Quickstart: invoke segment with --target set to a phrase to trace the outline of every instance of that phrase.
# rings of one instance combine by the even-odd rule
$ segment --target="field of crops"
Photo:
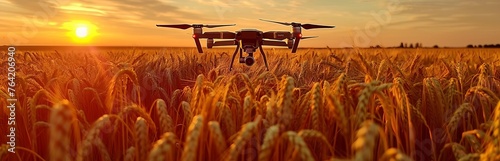
[[[7,100],[7,60],[1,60],[1,66],[6,68],[0,71],[1,88],[0,139],[0,161],[64,161],[68,160],[85,161],[220,161],[279,161],[309,161],[342,160],[367,161],[376,160],[427,161],[478,160],[487,161],[500,160],[500,49],[301,49],[294,55],[283,49],[266,49],[270,70],[266,71],[261,55],[256,52],[256,64],[250,68],[236,62],[233,71],[228,70],[233,49],[219,49],[205,50],[205,54],[197,54],[194,49],[169,48],[105,49],[87,48],[69,49],[42,49],[19,48],[16,52],[16,112],[15,153],[9,152],[9,129],[7,124],[10,113]]]

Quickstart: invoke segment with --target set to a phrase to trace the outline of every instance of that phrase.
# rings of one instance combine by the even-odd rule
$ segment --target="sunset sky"
[[[237,24],[237,26],[203,30],[207,31],[234,31],[244,28],[256,28],[262,30],[279,30],[290,31],[290,27],[259,21],[258,18],[282,21],[335,25],[336,29],[303,30],[303,36],[319,36],[318,38],[301,41],[301,47],[343,47],[352,45],[361,46],[379,45],[386,46],[397,46],[401,42],[421,42],[425,47],[434,45],[463,47],[469,44],[500,44],[500,1],[496,0],[473,1],[467,0],[353,0],[349,1],[333,0],[100,0],[0,0],[0,45],[88,45],[121,46],[194,46],[191,29],[183,30],[164,28],[157,28],[155,24],[199,23],[208,24]],[[85,38],[76,37],[77,27],[85,25]],[[202,39],[202,44],[206,47],[206,42]]]

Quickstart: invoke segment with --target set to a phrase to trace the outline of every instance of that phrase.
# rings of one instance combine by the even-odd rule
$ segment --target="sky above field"
[[[259,21],[258,18],[290,22],[296,22],[335,25],[336,29],[303,30],[303,36],[319,36],[318,38],[301,41],[300,47],[335,47],[380,45],[385,46],[398,46],[400,42],[414,43],[418,42],[426,46],[435,45],[461,47],[470,44],[500,44],[500,1],[496,0],[473,1],[467,0],[353,0],[349,1],[339,0],[101,0],[0,0],[0,45],[82,45],[127,46],[194,46],[191,29],[183,30],[157,28],[155,24],[199,23],[208,24],[237,24],[236,26],[213,29],[207,29],[203,31],[234,31],[244,28],[256,28],[264,31],[271,30],[290,31],[290,27]],[[203,39],[202,44],[207,45]]]

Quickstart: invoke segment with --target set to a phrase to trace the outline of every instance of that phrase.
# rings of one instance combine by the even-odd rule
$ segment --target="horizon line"
[[[137,45],[1,45],[4,47],[134,47],[155,48],[196,48],[196,46],[155,46],[141,45],[143,46]],[[323,47],[300,47],[297,49],[312,48],[325,48],[323,49],[330,48],[334,49],[337,48],[377,48],[376,45],[375,46],[363,47],[331,47],[327,46]],[[439,48],[467,48],[467,46],[439,46],[438,44]],[[280,49],[288,49],[287,47],[283,47],[279,46],[275,47],[269,46],[262,46],[264,47]],[[380,46],[380,48],[401,48],[398,46]],[[233,48],[235,47],[223,46],[219,46],[221,47],[211,48],[212,49],[229,48]],[[419,47],[422,48],[433,48],[433,46],[425,46],[423,47]],[[206,47],[201,47],[204,48],[209,49]],[[410,49],[412,48],[407,48]]]

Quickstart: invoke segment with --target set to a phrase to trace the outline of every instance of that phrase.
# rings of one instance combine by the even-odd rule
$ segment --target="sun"
[[[71,20],[73,21],[64,22],[61,27],[63,29],[67,31],[66,34],[74,43],[81,44],[89,44],[94,42],[96,36],[99,36],[98,28],[96,24],[92,23],[91,21],[79,20]]]
[[[77,37],[82,38],[84,38],[88,36],[88,27],[84,26],[79,26],[81,27],[77,27],[75,30],[75,33]]]

